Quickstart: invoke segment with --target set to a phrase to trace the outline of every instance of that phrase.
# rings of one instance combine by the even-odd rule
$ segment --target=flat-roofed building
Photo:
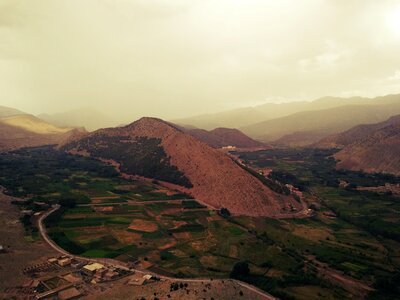
[[[49,258],[48,261],[50,263],[57,263],[58,261],[58,259],[53,257],[54,258]]]
[[[67,266],[71,264],[71,259],[67,257],[65,258],[63,258],[58,260],[58,264],[63,267]]]
[[[105,266],[99,263],[93,263],[85,265],[82,269],[83,271],[88,274],[93,275],[96,271],[101,269]]]

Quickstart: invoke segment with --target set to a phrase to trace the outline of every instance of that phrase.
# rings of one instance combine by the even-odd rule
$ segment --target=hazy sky
[[[65,111],[85,107],[95,107],[102,112],[114,114],[125,121],[145,115],[173,118],[275,101],[311,99],[326,95],[349,96],[356,95],[371,96],[400,92],[400,1],[380,0],[235,0],[122,0],[118,1],[106,0],[40,0],[34,1],[0,0],[0,104],[14,107],[33,113]]]

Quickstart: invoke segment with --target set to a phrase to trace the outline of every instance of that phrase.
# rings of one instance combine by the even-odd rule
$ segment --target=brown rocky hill
[[[365,139],[369,135],[380,129],[382,129],[390,125],[400,124],[400,115],[396,115],[383,122],[372,124],[364,124],[356,126],[346,131],[339,133],[331,135],[314,144],[313,147],[320,148],[342,148],[355,142]]]
[[[8,151],[23,147],[30,147],[51,144],[57,144],[66,139],[78,129],[70,128],[62,128],[48,123],[32,115],[22,113],[20,114],[10,115],[0,118],[0,151]]]
[[[61,149],[74,153],[87,155],[111,161],[118,165],[121,172],[138,175],[172,183],[180,186],[182,190],[191,194],[197,199],[215,208],[227,207],[234,214],[277,217],[288,212],[288,207],[292,205],[300,209],[300,204],[288,196],[274,192],[255,177],[241,167],[228,156],[200,141],[173,125],[159,119],[151,118],[143,118],[124,127],[101,129],[75,141],[66,144]]]
[[[231,146],[244,149],[245,148],[249,149],[260,148],[266,148],[266,145],[251,138],[246,135],[237,129],[223,128],[217,128],[210,131],[205,130],[201,129],[187,129],[186,132],[198,139],[206,143],[214,148],[220,148],[224,147]]]
[[[400,119],[397,117],[391,119],[389,125],[385,126],[381,124],[375,124],[375,126],[370,126],[366,131],[366,127],[356,128],[349,132],[344,133],[343,139],[337,138],[338,143],[347,144],[343,149],[334,155],[335,159],[338,161],[337,168],[341,168],[359,171],[370,172],[379,172],[400,175]],[[349,143],[351,137],[354,137],[353,143]],[[359,136],[351,135],[358,132]]]

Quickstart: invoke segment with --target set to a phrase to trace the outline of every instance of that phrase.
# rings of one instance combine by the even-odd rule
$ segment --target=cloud
[[[134,1],[88,0],[42,1],[38,2],[2,0],[0,4],[0,65],[0,85],[3,95],[2,104],[38,113],[68,110],[86,106],[96,107],[103,112],[120,116],[124,122],[143,115],[154,115],[166,118],[175,118],[192,114],[204,113],[252,104],[272,99],[294,99],[315,98],[326,95],[339,95],[348,91],[359,91],[370,96],[396,89],[381,82],[400,65],[400,40],[387,29],[385,17],[394,5],[394,1],[354,1],[308,0],[306,6],[300,1],[245,0],[195,1],[174,0]]]
[[[400,70],[396,70],[393,75],[388,77],[388,80],[392,81],[396,81],[400,80]]]
[[[312,71],[326,71],[330,69],[336,69],[345,64],[350,62],[354,55],[354,50],[347,49],[346,47],[339,45],[335,41],[331,40],[327,40],[324,47],[323,52],[316,55],[314,57],[302,59],[298,61],[298,64],[302,70],[307,72]]]

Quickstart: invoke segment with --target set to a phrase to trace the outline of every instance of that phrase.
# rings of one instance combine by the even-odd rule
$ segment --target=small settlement
[[[63,256],[59,257],[53,257],[40,264],[28,267],[23,270],[24,274],[29,278],[22,286],[10,289],[6,291],[8,298],[51,299],[59,299],[63,300],[70,299],[77,299],[96,291],[107,289],[107,284],[123,278],[127,278],[126,284],[131,285],[143,285],[150,282],[159,281],[160,279],[152,275],[139,272],[127,267],[122,266],[112,266],[107,260],[101,259],[78,259],[68,256]]]

